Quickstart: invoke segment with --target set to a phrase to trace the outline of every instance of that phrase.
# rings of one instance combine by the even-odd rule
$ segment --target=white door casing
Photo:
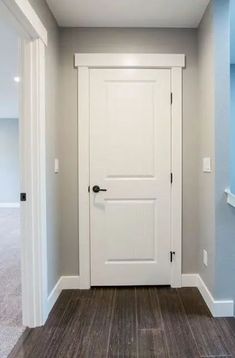
[[[170,284],[170,198],[171,183],[170,179],[171,167],[171,71],[167,69],[91,69],[90,74],[90,228],[91,252],[91,285],[165,285]],[[93,193],[92,187],[97,184],[107,190],[106,192]]]
[[[46,221],[46,160],[45,129],[45,51],[47,44],[47,31],[35,11],[27,0],[2,0],[0,3],[0,10],[3,14],[17,30],[22,39],[22,93],[20,113],[20,147],[21,151],[20,155],[21,165],[21,191],[26,193],[27,197],[26,201],[21,203],[21,239],[22,292],[22,303],[23,325],[30,327],[36,327],[44,324],[48,315],[47,292],[47,244]]]
[[[173,102],[171,106],[171,136],[170,140],[171,156],[171,170],[173,174],[173,182],[170,191],[170,250],[176,252],[173,261],[170,265],[170,283],[172,287],[181,287],[181,246],[182,240],[181,236],[182,202],[182,69],[185,65],[185,55],[155,54],[75,54],[75,64],[78,68],[78,153],[79,163],[78,167],[79,183],[79,242],[80,288],[89,288],[91,284],[91,258],[90,254],[92,250],[90,239],[90,205],[89,201],[91,196],[88,192],[88,187],[90,184],[90,76],[93,69],[101,68],[108,69],[122,68],[123,69],[169,69],[171,80],[171,91],[173,95]],[[112,195],[110,189],[108,193],[99,193],[99,200],[97,193],[96,200],[104,201],[104,195]],[[147,199],[148,209],[152,206]],[[146,211],[150,214],[150,209]],[[92,184],[101,184],[99,183],[91,183]]]

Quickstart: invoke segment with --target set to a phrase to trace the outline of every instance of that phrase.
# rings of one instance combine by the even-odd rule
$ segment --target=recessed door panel
[[[154,166],[154,111],[154,83],[151,81],[136,82],[126,81],[114,81],[108,82],[107,80],[106,85],[107,107],[106,119],[107,133],[107,177],[149,177],[154,176],[155,169]]]

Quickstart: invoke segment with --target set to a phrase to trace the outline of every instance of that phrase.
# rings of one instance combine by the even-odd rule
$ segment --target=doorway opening
[[[20,137],[20,129],[21,125],[20,121],[21,75],[21,39],[16,30],[8,20],[2,17],[0,19],[0,44],[1,48],[0,85],[0,174],[1,181],[0,190],[0,342],[1,340],[0,353],[0,357],[7,357],[16,342],[24,330],[22,318],[22,291],[21,268],[21,245],[20,204]]]
[[[0,23],[3,18],[18,36],[20,40],[20,49],[18,46],[18,53],[20,60],[17,73],[9,75],[13,81],[18,98],[17,113],[13,116],[18,118],[18,170],[20,174],[20,179],[14,189],[18,193],[14,209],[19,209],[18,215],[18,223],[20,223],[21,238],[20,242],[21,250],[21,324],[26,327],[36,327],[44,324],[51,308],[48,302],[47,281],[47,237],[46,214],[46,174],[45,107],[46,100],[45,87],[45,52],[47,44],[47,32],[40,19],[28,1],[14,2],[10,0],[2,0],[0,4]],[[6,48],[10,51],[14,47],[12,42],[9,38],[6,42]],[[14,147],[6,141],[6,147],[8,152]],[[9,62],[17,55],[11,54]],[[1,50],[1,61],[4,57]],[[19,198],[22,203],[19,208]],[[3,93],[7,92],[5,87]],[[16,169],[16,164],[12,167]],[[8,103],[5,99],[4,104]]]

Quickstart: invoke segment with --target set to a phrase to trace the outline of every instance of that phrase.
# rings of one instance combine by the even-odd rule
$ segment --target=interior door
[[[170,179],[171,161],[171,71],[167,69],[92,69],[90,73],[90,210],[91,254],[91,285],[95,286],[100,285],[108,286],[113,285],[161,285],[170,283],[170,197],[171,183]]]

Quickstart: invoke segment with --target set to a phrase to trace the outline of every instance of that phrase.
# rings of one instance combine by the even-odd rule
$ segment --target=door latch
[[[20,201],[23,202],[27,200],[27,196],[26,193],[20,193]]]
[[[173,262],[173,258],[175,255],[175,251],[170,251],[170,262]]]

